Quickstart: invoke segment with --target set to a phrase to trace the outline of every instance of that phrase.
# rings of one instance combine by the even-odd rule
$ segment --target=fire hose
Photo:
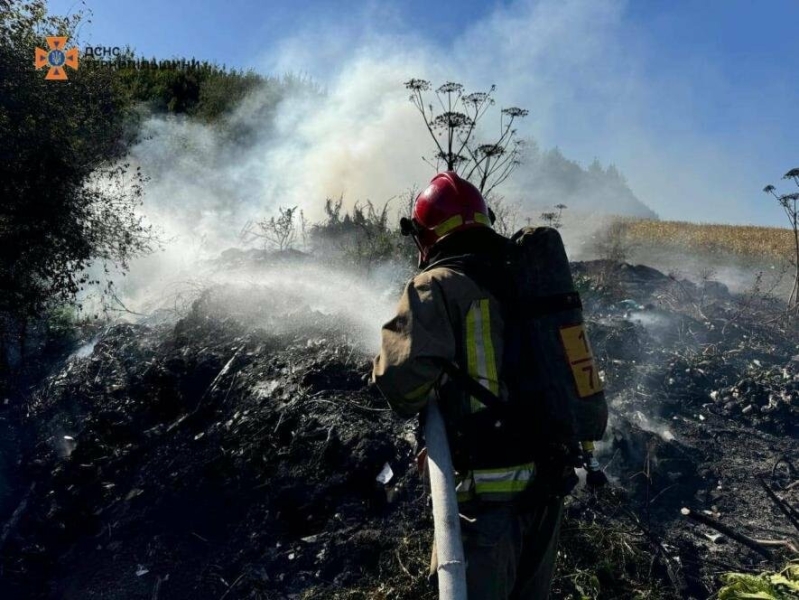
[[[438,564],[437,569],[440,600],[466,600],[467,596],[464,555],[460,528],[459,513],[455,489],[454,472],[444,424],[435,397],[428,401],[425,434],[433,510],[434,532]]]

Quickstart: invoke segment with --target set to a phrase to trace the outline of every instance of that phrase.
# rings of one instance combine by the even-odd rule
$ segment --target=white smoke
[[[361,193],[360,174],[372,170],[404,185],[421,185],[430,174],[418,158],[431,147],[421,123],[409,113],[399,83],[413,76],[441,83],[450,79],[463,83],[470,92],[496,84],[499,106],[522,106],[531,112],[520,125],[520,135],[534,138],[542,148],[561,147],[565,156],[587,165],[597,156],[604,164],[615,163],[627,177],[634,193],[665,219],[717,221],[778,224],[782,218],[776,204],[751,202],[760,194],[762,176],[773,167],[753,158],[753,147],[720,145],[717,137],[705,133],[699,106],[709,111],[712,97],[698,97],[692,88],[693,71],[678,79],[652,66],[657,51],[631,19],[627,0],[522,0],[496,6],[487,16],[458,31],[462,19],[453,19],[452,29],[460,32],[442,41],[415,32],[396,15],[372,14],[302,24],[260,62],[265,71],[297,70],[309,74],[329,88],[331,101],[304,129],[317,141],[334,132],[343,149],[355,143],[361,152],[345,155],[350,161],[345,169],[329,164],[328,145],[323,142],[303,159],[310,165],[323,165],[322,181],[334,181],[339,188]],[[533,174],[523,164],[502,192],[523,202],[523,206],[552,206],[558,198],[531,198],[524,192]],[[730,85],[709,63],[702,84],[718,80],[718,95]],[[371,114],[382,135],[375,136],[363,117]],[[500,127],[497,114],[484,122],[488,131]],[[384,120],[396,110],[403,112],[398,123]],[[380,189],[380,184],[370,180],[369,190]],[[613,212],[611,207],[598,207],[599,212]],[[756,143],[766,145],[761,135]]]
[[[313,22],[295,29],[261,60],[262,72],[303,72],[321,86],[322,94],[298,87],[269,111],[274,92],[258,91],[238,106],[224,127],[202,124],[189,119],[157,116],[145,121],[141,142],[133,149],[133,157],[150,177],[143,211],[163,232],[165,251],[135,262],[121,292],[134,310],[147,307],[183,282],[196,281],[198,262],[211,259],[227,248],[240,245],[239,234],[245,223],[273,215],[278,207],[299,206],[311,221],[320,219],[325,198],[343,196],[348,206],[357,201],[373,200],[378,206],[388,201],[399,211],[407,190],[422,187],[434,172],[420,157],[431,154],[431,140],[401,83],[416,76],[438,84],[450,80],[462,82],[470,92],[497,84],[497,112],[485,120],[483,133],[493,133],[499,127],[498,108],[515,105],[530,109],[530,116],[520,124],[520,136],[538,139],[542,147],[562,146],[565,156],[575,156],[586,163],[595,156],[617,164],[644,201],[666,216],[687,201],[695,211],[697,204],[686,196],[688,184],[701,189],[704,214],[718,214],[722,201],[729,216],[730,185],[703,185],[703,165],[714,164],[722,171],[734,161],[704,141],[676,136],[664,147],[659,123],[650,122],[650,92],[642,43],[625,30],[626,1],[595,2],[588,0],[524,0],[497,8],[448,41],[440,42],[410,31],[398,12],[374,4],[352,21]],[[524,187],[532,175],[523,164],[502,191],[510,202],[519,202],[523,214],[533,216],[559,198],[527,198]],[[397,282],[382,280],[379,288],[395,287]],[[692,143],[690,153],[679,142],[686,139]],[[389,314],[393,303],[384,303],[384,313]],[[331,293],[347,294],[345,286]],[[202,277],[214,278],[213,268]],[[663,176],[678,171],[681,177]],[[677,112],[664,116],[667,123]]]
[[[300,294],[311,309],[323,314],[346,314],[375,334],[394,309],[398,284],[407,273],[401,269],[373,271],[366,283],[353,273],[282,264],[265,268],[234,271],[214,261],[225,249],[242,246],[241,232],[246,223],[270,217],[280,207],[298,206],[310,223],[322,219],[325,198],[345,197],[350,208],[354,202],[374,199],[378,207],[393,198],[397,211],[401,204],[398,195],[414,184],[402,170],[391,170],[388,159],[381,163],[374,149],[393,141],[398,151],[415,152],[422,144],[417,120],[387,65],[383,79],[357,90],[367,79],[356,72],[348,73],[349,81],[323,95],[301,84],[274,107],[274,90],[259,90],[241,104],[223,125],[207,125],[182,117],[153,116],[142,125],[141,140],[132,150],[132,158],[150,179],[145,188],[144,211],[148,221],[157,225],[164,248],[152,255],[134,261],[126,278],[115,277],[121,305],[138,315],[160,310],[184,311],[203,289],[216,285],[262,285],[277,293]],[[416,158],[414,165],[420,182],[426,177],[424,163]],[[248,136],[242,141],[230,133],[237,131]],[[364,340],[364,345],[373,350],[374,340]]]
[[[190,256],[195,257],[198,245],[212,254],[233,243],[245,221],[270,215],[280,206],[300,206],[312,220],[321,217],[324,198],[342,196],[349,202],[371,200],[379,204],[425,185],[434,172],[420,157],[431,154],[431,139],[401,84],[412,77],[423,77],[437,84],[451,79],[462,82],[470,90],[484,90],[497,82],[499,107],[484,122],[484,133],[493,135],[499,128],[499,108],[516,104],[532,111],[520,134],[558,143],[558,135],[551,130],[568,99],[579,93],[592,93],[607,104],[613,92],[606,84],[592,85],[609,76],[608,68],[600,68],[594,77],[583,80],[562,75],[575,70],[598,69],[596,55],[606,52],[622,11],[617,3],[569,2],[520,3],[497,11],[456,38],[448,49],[409,33],[375,32],[367,25],[377,17],[370,11],[353,25],[312,25],[291,33],[263,63],[275,70],[307,73],[324,88],[322,95],[299,91],[281,100],[273,114],[265,116],[263,107],[273,101],[272,93],[255,94],[240,105],[230,120],[231,128],[246,131],[254,137],[239,145],[222,129],[179,118],[154,117],[144,124],[143,140],[132,153],[152,178],[146,198],[146,210],[152,221],[162,226],[170,240],[176,236],[184,246],[192,238]],[[557,202],[557,198],[531,199],[524,197],[523,184],[526,176],[523,165],[505,189],[506,196],[542,207]],[[397,20],[381,12],[378,16],[390,23]]]

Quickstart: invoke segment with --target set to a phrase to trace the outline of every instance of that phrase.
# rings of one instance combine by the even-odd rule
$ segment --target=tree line
[[[146,176],[125,160],[130,146],[136,142],[142,104],[152,111],[186,115],[210,121],[222,118],[245,94],[259,85],[281,86],[284,82],[195,60],[183,61],[185,68],[171,69],[166,63],[140,60],[118,65],[98,60],[82,60],[78,69],[69,71],[68,81],[49,81],[33,67],[34,48],[43,46],[46,35],[68,36],[71,44],[80,44],[75,34],[85,15],[80,12],[64,17],[49,14],[46,0],[0,0],[0,233],[0,389],[8,384],[12,363],[23,363],[26,349],[36,349],[52,316],[72,304],[85,287],[97,283],[89,274],[89,266],[124,269],[134,257],[153,251],[159,242],[139,212]]]

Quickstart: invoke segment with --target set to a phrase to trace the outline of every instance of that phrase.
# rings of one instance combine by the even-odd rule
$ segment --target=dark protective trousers
[[[514,504],[482,502],[473,507],[462,505],[462,514],[475,522],[461,521],[462,533],[466,563],[466,574],[469,600],[544,600],[548,598],[555,565],[563,505],[563,498],[552,498],[522,511]]]

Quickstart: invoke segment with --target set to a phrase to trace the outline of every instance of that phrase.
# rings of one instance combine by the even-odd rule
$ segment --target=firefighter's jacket
[[[498,302],[494,296],[463,273],[446,267],[438,267],[420,274],[407,284],[398,306],[397,315],[383,326],[381,351],[374,361],[373,380],[396,412],[409,418],[422,410],[431,394],[437,394],[457,469],[459,451],[456,437],[464,419],[487,408],[442,376],[441,360],[453,361],[496,396],[507,401],[507,391],[499,376],[502,371],[503,337],[503,321]],[[464,501],[476,498],[502,501],[511,499],[532,481],[536,469],[531,461],[514,462],[512,447],[505,458],[487,468],[474,468],[473,463],[456,473],[458,500]],[[473,445],[503,445],[501,440],[490,440],[490,422],[485,428],[487,438],[469,441]]]

